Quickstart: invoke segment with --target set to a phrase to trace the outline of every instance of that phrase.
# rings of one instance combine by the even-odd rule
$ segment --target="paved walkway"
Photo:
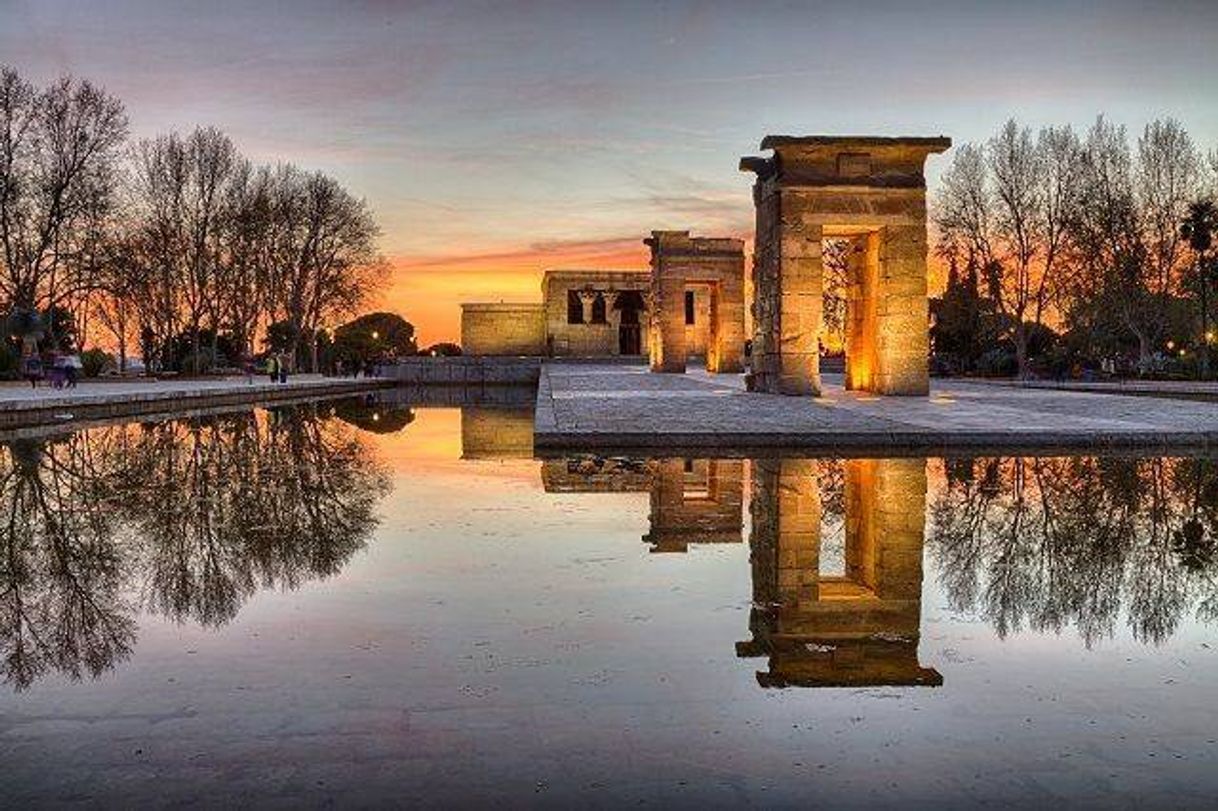
[[[1101,393],[1198,399],[1211,398],[1218,400],[1218,381],[1143,380],[1139,379],[1094,381],[1068,380],[1060,381],[1044,380],[978,379],[967,381],[984,385]]]
[[[83,381],[74,389],[55,389],[41,385],[35,389],[26,384],[0,384],[0,426],[10,426],[65,422],[82,416],[109,416],[145,413],[241,402],[258,402],[372,389],[392,385],[389,381],[376,379],[326,378],[316,375],[297,375],[282,384],[273,384],[264,377],[256,377],[253,383],[247,383],[244,377],[199,380],[163,381],[141,379],[114,381]]]
[[[682,375],[651,374],[641,368],[550,365],[543,367],[536,414],[536,445],[544,449],[716,448],[722,451],[794,448],[829,450],[885,451],[946,448],[1048,450],[1066,448],[1174,448],[1192,451],[1218,448],[1218,403],[998,386],[962,381],[935,381],[930,398],[883,397],[843,391],[839,376],[829,376],[824,398],[788,397],[744,392],[742,376],[712,376],[698,371]]]

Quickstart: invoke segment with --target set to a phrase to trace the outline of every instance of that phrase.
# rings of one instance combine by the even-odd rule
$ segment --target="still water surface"
[[[597,457],[534,460],[529,411],[509,408],[417,409],[371,401],[344,401],[154,423],[117,425],[12,441],[0,447],[0,785],[5,804],[336,803],[707,805],[1153,804],[1208,805],[1218,781],[1218,461],[1208,458],[1113,457],[897,459],[714,459]]]

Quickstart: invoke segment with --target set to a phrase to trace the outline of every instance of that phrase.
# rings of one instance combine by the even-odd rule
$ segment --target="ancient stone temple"
[[[785,394],[820,394],[821,388],[818,339],[821,330],[824,280],[822,253],[824,239],[850,240],[846,344],[846,387],[883,394],[922,395],[928,392],[927,236],[924,164],[927,157],[950,148],[950,138],[818,137],[766,136],[760,149],[773,151],[773,157],[745,157],[740,169],[755,173],[756,243],[752,275],[754,331],[751,386],[757,391]]]
[[[738,656],[767,656],[768,668],[757,675],[761,686],[940,685],[943,679],[935,670],[921,666],[918,659],[922,578],[922,554],[927,485],[925,459],[856,459],[850,460],[762,459],[754,461],[750,505],[752,514],[751,557],[753,572],[752,640],[737,644]],[[845,508],[840,523],[844,543],[836,567],[826,558],[824,546],[829,501]]]
[[[689,345],[688,326],[696,320],[695,304],[699,290],[707,303],[705,353],[707,371],[718,373],[742,372],[745,337],[743,241],[737,239],[691,237],[689,231],[653,231],[652,236],[644,241],[651,249],[650,315],[649,351],[651,371],[685,373],[688,358],[697,348]]]
[[[461,345],[467,355],[504,356],[508,355],[599,358],[620,357],[641,358],[648,354],[651,336],[648,303],[653,285],[651,273],[642,268],[630,270],[572,269],[546,270],[542,282],[542,300],[538,303],[503,303],[483,302],[462,304]],[[680,335],[686,355],[706,357],[712,342],[712,325],[721,321],[719,285],[713,281],[694,281],[683,286],[682,300],[669,308],[683,318]],[[737,356],[743,349],[743,301],[736,310],[741,320]],[[714,274],[715,256],[704,255],[706,272]],[[738,275],[743,283],[743,260],[738,257]]]

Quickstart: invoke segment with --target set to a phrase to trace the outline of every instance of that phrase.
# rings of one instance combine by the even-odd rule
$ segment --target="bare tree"
[[[1156,345],[1163,338],[1168,328],[1167,305],[1171,297],[1183,293],[1182,277],[1187,261],[1185,255],[1188,242],[1181,236],[1180,223],[1187,217],[1189,204],[1195,200],[1200,191],[1201,157],[1183,127],[1172,119],[1151,121],[1138,140],[1136,170],[1134,176],[1139,235],[1144,245],[1144,261],[1139,276],[1141,292],[1147,303],[1142,318],[1142,329]]]
[[[1081,174],[1082,145],[1077,134],[1068,126],[1043,128],[1038,135],[1037,148],[1042,170],[1041,235],[1043,247],[1043,270],[1035,298],[1036,302],[1035,323],[1044,323],[1046,308],[1055,302],[1060,303],[1068,283],[1069,269],[1068,258],[1070,218],[1078,204],[1078,185]]]
[[[1028,368],[1028,319],[1043,312],[1047,277],[1036,262],[1043,248],[1043,201],[1042,186],[1043,166],[1029,128],[1020,128],[1012,118],[987,145],[988,166],[993,180],[994,222],[994,241],[999,253],[986,269],[991,296],[1009,318],[1020,377],[1026,376]]]
[[[41,91],[8,67],[0,69],[0,248],[3,262],[0,268],[0,293],[15,310],[47,310],[83,289],[84,284],[73,276],[89,229],[81,226],[86,219],[96,222],[113,201],[119,151],[127,133],[127,119],[121,102],[87,81],[64,77]]]
[[[230,138],[214,128],[198,128],[186,137],[173,133],[137,144],[134,192],[137,228],[144,243],[147,282],[152,286],[146,297],[146,324],[160,328],[162,342],[170,340],[179,331],[186,331],[191,337],[196,372],[199,367],[201,330],[206,326],[218,331],[220,293],[218,286],[224,207],[238,158]],[[166,313],[173,312],[178,318],[169,318]]]
[[[380,283],[385,266],[375,246],[380,232],[366,202],[351,195],[335,180],[321,173],[305,173],[289,164],[276,171],[275,229],[277,233],[277,261],[268,284],[272,318],[287,325],[289,358],[296,363],[306,340],[315,346],[315,334],[325,321],[353,311]]]
[[[1010,119],[984,147],[968,144],[960,148],[944,177],[933,211],[940,233],[939,253],[980,269],[988,298],[1005,318],[1021,376],[1028,374],[1028,346],[1032,329],[1043,324],[1054,296],[1060,292],[1067,217],[1074,202],[1074,186],[1078,171],[1078,139],[1069,128],[1045,129],[1034,139],[1031,130]]]

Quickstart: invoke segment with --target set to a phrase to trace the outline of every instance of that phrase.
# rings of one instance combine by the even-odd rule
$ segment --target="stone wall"
[[[381,376],[404,386],[467,386],[471,387],[513,385],[536,385],[540,375],[541,357],[463,355],[434,357],[426,356],[404,357],[382,367]]]
[[[545,312],[543,306],[537,304],[478,303],[462,304],[461,333],[461,346],[465,355],[520,355],[533,356],[546,354]]]
[[[549,355],[556,357],[599,357],[620,355],[620,339],[621,311],[616,307],[617,297],[628,291],[643,296],[647,291],[648,277],[644,271],[618,270],[552,270],[545,273],[543,280],[544,327]],[[579,296],[583,313],[581,323],[568,323],[568,299],[571,292]],[[598,297],[605,303],[605,322],[595,323],[592,317],[593,304]],[[646,313],[640,313],[640,355],[647,345]]]

